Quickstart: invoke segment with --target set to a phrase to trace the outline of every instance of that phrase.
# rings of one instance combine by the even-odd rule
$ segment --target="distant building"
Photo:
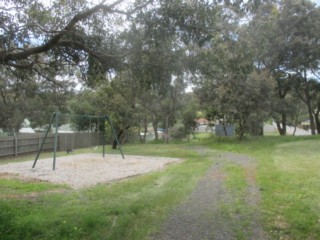
[[[21,124],[21,128],[19,129],[19,133],[35,133],[34,129],[32,129],[30,125],[30,121],[28,119],[24,119],[23,123]]]
[[[205,118],[197,118],[199,119],[195,119],[196,124],[200,126],[201,125],[209,125],[209,120]]]
[[[74,133],[75,131],[73,127],[69,124],[63,124],[65,125],[61,125],[58,129],[58,132],[61,133]]]
[[[19,133],[35,133],[35,131],[30,127],[22,127],[19,131]]]
[[[212,127],[210,125],[210,121],[208,119],[204,118],[198,118],[196,119],[195,120],[196,126],[195,131],[198,132],[212,132]]]

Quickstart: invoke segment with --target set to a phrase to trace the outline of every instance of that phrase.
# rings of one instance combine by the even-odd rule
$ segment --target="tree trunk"
[[[139,136],[140,142],[144,143],[146,142],[147,128],[147,116],[148,115],[144,114],[143,123],[143,130],[144,132],[143,137],[140,133],[141,133],[140,123],[139,125]]]
[[[318,111],[314,113],[314,115],[317,131],[318,136],[320,133],[320,123],[319,114],[320,112]]]
[[[244,125],[241,119],[239,121],[239,133],[238,131],[239,135],[239,141],[243,141],[242,140],[244,136],[245,131],[244,130]]]
[[[144,135],[143,142],[146,142],[146,135],[148,132],[147,118],[147,114],[145,114],[144,119]]]
[[[156,142],[159,138],[158,133],[158,125],[157,121],[153,121],[152,123],[154,131],[155,137]]]
[[[301,114],[301,109],[302,107],[300,103],[298,104],[298,108],[293,121],[294,123],[294,129],[293,136],[295,136],[296,131],[299,120],[300,112]]]
[[[316,134],[315,127],[315,123],[313,115],[313,110],[311,104],[310,89],[309,83],[307,79],[306,69],[304,69],[304,78],[303,78],[305,82],[306,86],[305,90],[304,88],[305,98],[305,103],[307,104],[309,117],[310,121],[310,126],[312,135],[314,135]]]
[[[311,105],[311,100],[309,94],[309,92],[308,94],[306,89],[306,101],[308,109],[308,111],[310,122],[311,133],[312,135],[316,135],[315,127],[315,123],[313,115],[313,113]]]
[[[117,138],[120,143],[120,138],[121,138],[124,132],[124,130],[126,130],[130,128],[132,126],[127,126],[124,128],[120,129],[120,130],[117,135]],[[112,149],[117,149],[118,143],[116,139],[114,139],[112,147]]]
[[[168,143],[169,143],[169,117],[171,116],[166,116],[165,121],[165,142]]]
[[[285,113],[282,113],[281,116],[281,123],[280,121],[276,121],[277,128],[279,133],[281,136],[285,136],[286,134],[286,133],[287,117]]]
[[[114,139],[112,147],[112,149],[117,149],[118,143],[116,139]],[[122,128],[117,135],[117,139],[119,140],[122,135],[124,131]]]
[[[264,128],[263,123],[261,128],[260,126],[259,136],[264,136]]]
[[[223,119],[223,123],[222,124],[225,136],[229,135],[227,134],[226,123],[225,119]]]

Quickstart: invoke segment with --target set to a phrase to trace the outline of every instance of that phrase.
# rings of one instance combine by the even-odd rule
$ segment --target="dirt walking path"
[[[209,169],[204,177],[199,182],[194,190],[186,201],[175,209],[164,224],[158,234],[153,235],[151,239],[156,240],[217,240],[241,239],[260,240],[270,239],[263,230],[261,224],[259,208],[260,194],[256,181],[255,174],[256,169],[255,160],[247,156],[230,153],[218,154],[212,150],[204,148],[200,148],[195,150],[205,157],[212,158],[214,162],[213,166]],[[244,197],[238,196],[227,188],[225,182],[228,176],[224,169],[225,165],[231,163],[241,167],[244,171],[247,185],[246,193]],[[245,210],[237,209],[237,203],[242,200],[245,206]]]

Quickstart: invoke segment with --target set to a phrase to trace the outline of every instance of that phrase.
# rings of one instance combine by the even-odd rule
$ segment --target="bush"
[[[174,125],[170,132],[170,135],[172,139],[178,140],[183,139],[187,137],[188,133],[185,128],[183,124],[177,124],[175,125]]]

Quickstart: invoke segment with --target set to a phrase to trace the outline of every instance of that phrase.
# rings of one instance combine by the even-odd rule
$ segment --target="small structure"
[[[195,120],[198,126],[199,125],[209,125],[209,120],[205,118],[199,118]]]
[[[196,126],[195,131],[198,132],[211,132],[212,130],[212,128],[210,126],[210,121],[208,119],[204,118],[199,118],[195,119]]]
[[[235,134],[235,129],[234,125],[224,124],[220,124],[215,126],[215,134],[218,136],[234,136]]]

